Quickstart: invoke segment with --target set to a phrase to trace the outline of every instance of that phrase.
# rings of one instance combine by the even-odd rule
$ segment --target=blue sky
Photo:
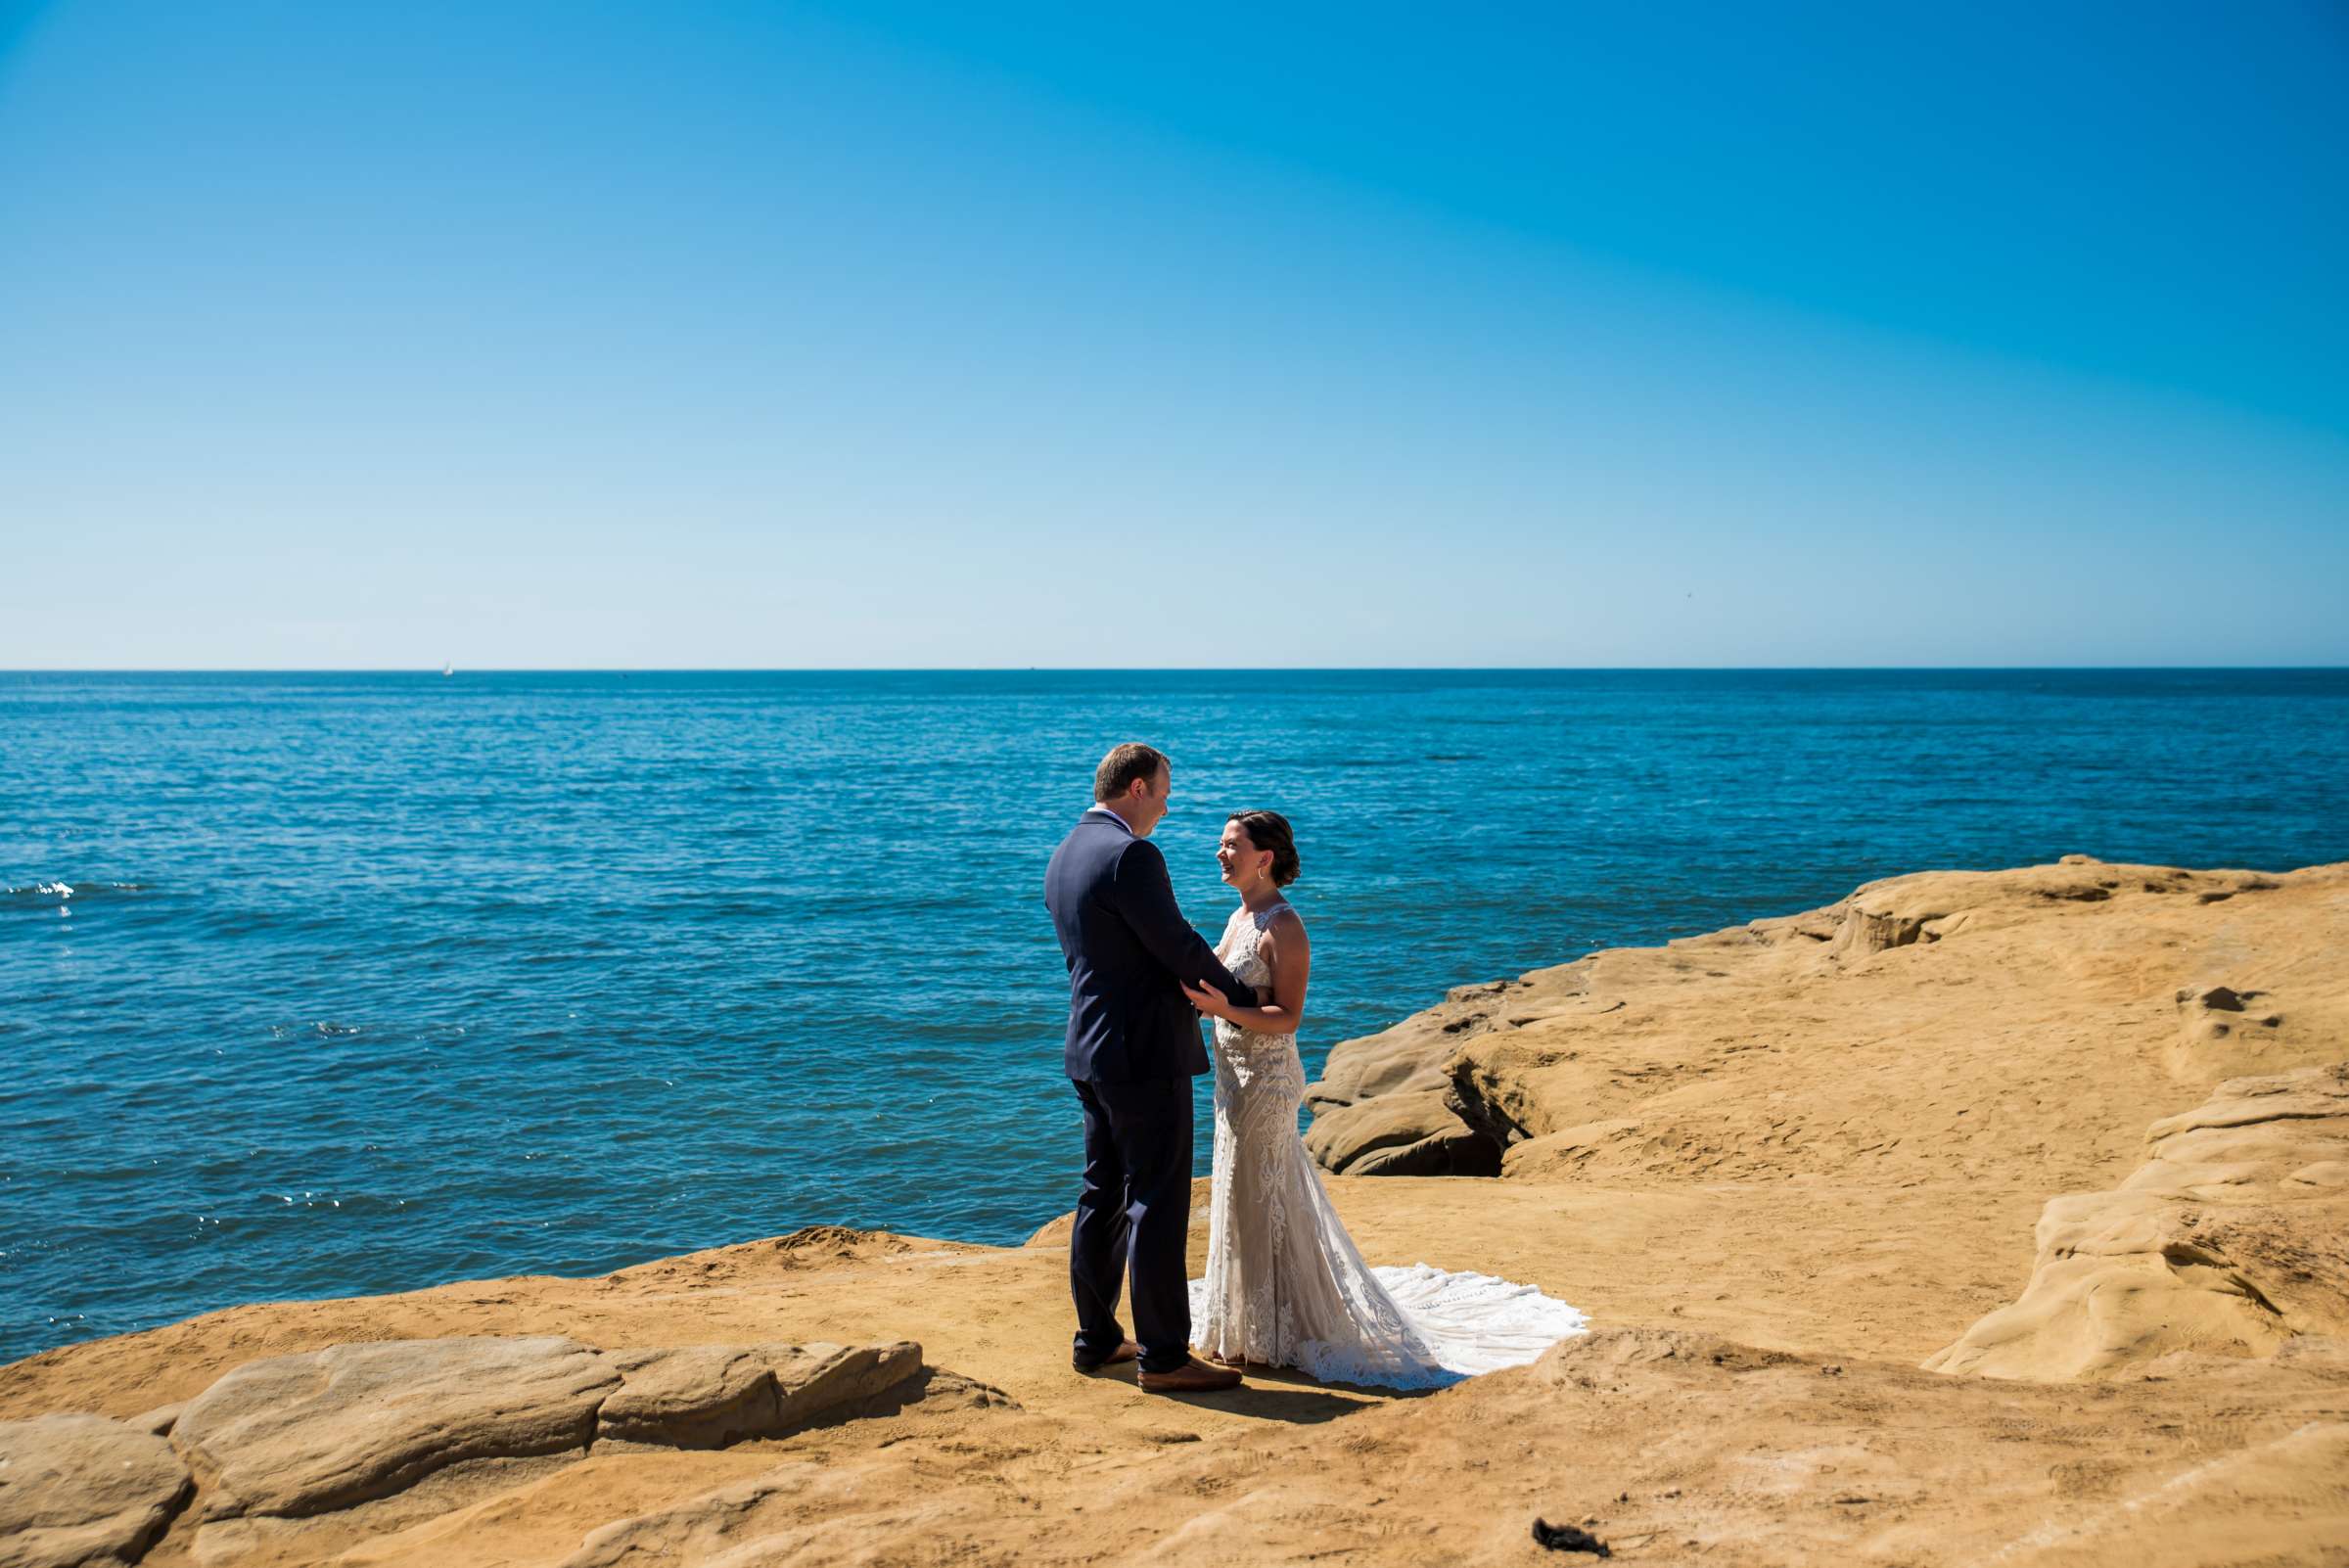
[[[2015,665],[2349,663],[2349,12],[2336,5],[1287,7],[605,5],[0,2],[0,668]]]

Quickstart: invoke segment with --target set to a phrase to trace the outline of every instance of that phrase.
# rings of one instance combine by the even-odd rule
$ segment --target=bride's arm
[[[1304,926],[1293,910],[1282,910],[1261,937],[1258,951],[1269,970],[1271,1001],[1265,1005],[1234,1004],[1184,985],[1185,993],[1201,1012],[1232,1023],[1251,1032],[1272,1035],[1295,1034],[1300,1027],[1310,976],[1311,949]]]

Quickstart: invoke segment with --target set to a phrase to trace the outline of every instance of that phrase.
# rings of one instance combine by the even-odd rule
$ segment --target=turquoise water
[[[1865,879],[1931,866],[1991,867],[2084,852],[2106,858],[2273,868],[2349,857],[2349,671],[1618,673],[1475,672],[254,675],[0,675],[0,1359],[245,1301],[393,1290],[463,1276],[587,1271],[825,1221],[1000,1243],[1019,1239],[1073,1200],[1078,1119],[1059,1067],[1064,973],[1039,898],[1042,867],[1110,742],[1146,737],[1174,757],[1174,810],[1159,832],[1187,910],[1212,936],[1229,907],[1211,852],[1226,810],[1267,805],[1292,816],[1305,862],[1294,896],[1316,940],[1306,1056],[1431,1002],[1449,986],[1830,901]]]

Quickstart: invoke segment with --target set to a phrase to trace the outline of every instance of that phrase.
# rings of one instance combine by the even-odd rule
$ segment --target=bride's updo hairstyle
[[[1290,824],[1284,816],[1271,810],[1252,809],[1232,813],[1227,820],[1239,824],[1257,850],[1272,852],[1270,875],[1275,887],[1287,887],[1299,877],[1301,866]]]

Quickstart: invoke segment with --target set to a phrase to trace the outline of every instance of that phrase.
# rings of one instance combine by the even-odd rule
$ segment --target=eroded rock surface
[[[63,1412],[25,1421],[0,1422],[0,1568],[67,1568],[135,1562],[179,1509],[191,1487],[189,1472],[165,1441],[134,1426],[95,1415]]]
[[[2029,1284],[2017,1302],[1988,1315],[1924,1364],[1930,1369],[2027,1379],[2110,1378],[2176,1352],[2264,1357],[2300,1336],[2349,1336],[2349,1064],[2228,1082],[2201,1108],[2155,1123],[2147,1134],[2148,1161],[2115,1191],[2058,1197],[2049,1202],[2036,1230],[2037,1256]]]
[[[859,1413],[923,1370],[918,1343],[706,1346],[597,1351],[566,1337],[447,1337],[349,1343],[245,1363],[191,1400],[124,1422],[83,1413],[0,1423],[0,1568],[136,1561],[196,1491],[192,1550],[198,1562],[307,1561],[466,1507],[565,1469],[605,1440],[618,1452],[721,1448],[744,1440],[782,1437],[840,1414]],[[938,1408],[1009,1404],[999,1393],[953,1376],[935,1379]]]
[[[716,1448],[749,1438],[777,1436],[893,1388],[920,1369],[921,1346],[899,1342],[877,1346],[844,1347],[830,1344],[741,1347],[709,1346],[614,1352],[608,1360],[622,1373],[622,1387],[604,1402],[598,1420],[599,1437],[687,1448]]]
[[[622,1383],[622,1372],[596,1352],[568,1338],[436,1338],[357,1343],[251,1362],[226,1375],[186,1406],[169,1439],[204,1487],[203,1513],[207,1520],[249,1515],[304,1516],[389,1496],[444,1467],[468,1460],[531,1456],[584,1450],[594,1435],[598,1407]]]
[[[1804,1177],[1877,1182],[1999,1179],[2040,1170],[2051,1190],[2113,1181],[2145,1124],[2227,1077],[2290,1070],[2349,1053],[2349,864],[2277,874],[2112,864],[2073,855],[2058,864],[1991,872],[1926,872],[1867,884],[1832,905],[1645,948],[1610,949],[1511,981],[1454,989],[1441,1003],[1379,1034],[1333,1047],[1322,1079],[1309,1088],[1309,1148],[1326,1169],[1363,1176],[1497,1170],[1511,1178],[1648,1181]]]
[[[2311,1044],[2330,1050],[2333,1041],[2312,1041],[2297,1019],[2287,1019],[2270,992],[2220,985],[2184,987],[2176,994],[2179,1028],[2170,1055],[2172,1074],[2182,1083],[2206,1084],[2217,1078],[2255,1076],[2291,1064],[2308,1054]],[[2337,1049],[2349,1055],[2349,1040],[2340,1040]]]
[[[1772,1565],[1887,1561],[1923,1564],[2134,1565],[2326,1561],[2349,1543],[2349,1431],[2340,1367],[2234,1363],[2186,1368],[2179,1383],[2028,1388],[1932,1376],[1911,1367],[1775,1351],[1669,1328],[1605,1328],[1559,1346],[1534,1365],[1478,1378],[1442,1394],[1368,1407],[1338,1422],[1257,1420],[1243,1433],[1167,1432],[1149,1452],[1104,1450],[1099,1430],[991,1412],[927,1452],[918,1439],[821,1463],[798,1458],[593,1530],[561,1568],[772,1568],[787,1564],[959,1561],[1062,1567],[1130,1561],[1216,1568],[1236,1563],[1536,1563],[1529,1522],[1542,1513],[1589,1524],[1624,1560]],[[2181,1383],[2229,1415],[2191,1425],[2172,1418]],[[1267,1400],[1311,1393],[1268,1386]]]
[[[1341,1174],[1398,1176],[1488,1176],[1499,1173],[1500,1145],[1482,1131],[1469,1126],[1453,1107],[1448,1082],[1444,1088],[1379,1095],[1357,1104],[1328,1106],[1316,1115],[1305,1137],[1309,1152],[1325,1168]]]
[[[576,1552],[563,1560],[560,1568],[649,1568],[653,1564],[698,1565],[753,1544],[771,1548],[781,1544],[774,1539],[800,1523],[799,1501],[810,1487],[821,1484],[821,1470],[813,1465],[794,1464],[686,1499],[647,1515],[615,1521],[589,1534]]]

